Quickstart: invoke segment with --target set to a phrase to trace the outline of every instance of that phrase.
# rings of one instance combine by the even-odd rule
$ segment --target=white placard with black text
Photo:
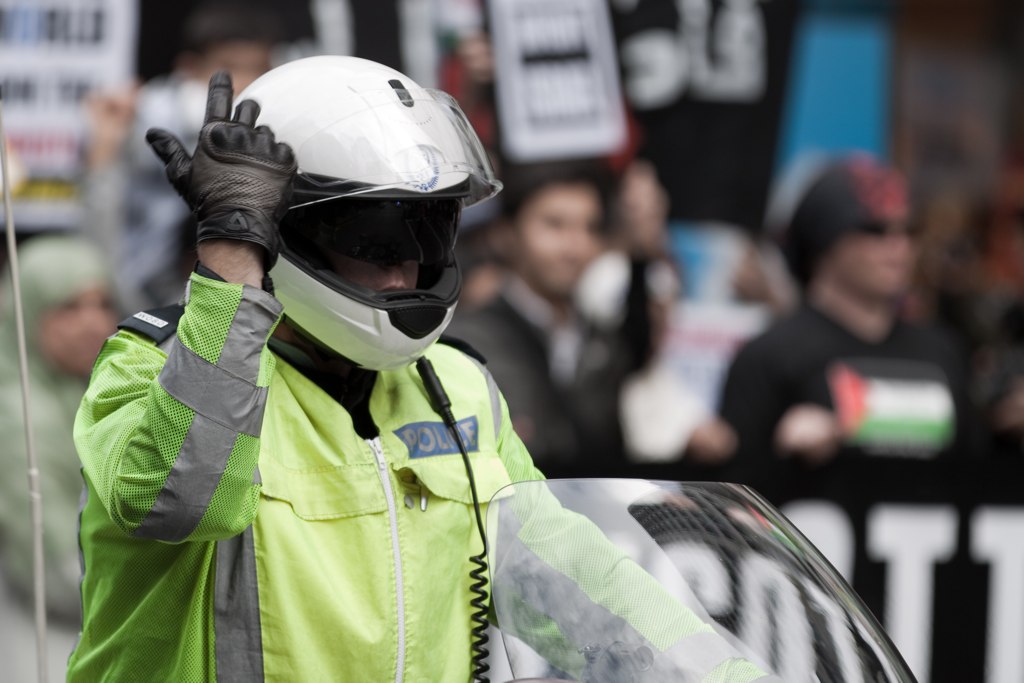
[[[590,0],[489,0],[490,27],[495,55],[495,78],[503,151],[509,159],[519,162],[531,162],[559,158],[597,157],[617,152],[625,141],[626,129],[615,48],[607,4]]]
[[[56,227],[74,227],[77,216],[75,180],[79,172],[86,127],[81,105],[82,96],[93,88],[125,85],[133,78],[137,24],[137,0],[0,0],[0,83],[3,89],[4,125],[12,155],[29,176],[15,194],[15,224],[20,230]]]

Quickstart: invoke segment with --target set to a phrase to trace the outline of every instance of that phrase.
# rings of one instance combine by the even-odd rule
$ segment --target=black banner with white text
[[[634,466],[601,472],[592,467],[545,472],[549,477],[616,476],[686,481],[705,480],[729,481],[749,485],[784,512],[847,579],[887,631],[921,683],[1004,682],[1024,679],[1024,462],[1008,460],[984,461],[920,461],[869,458],[837,462],[813,471],[782,461],[756,472],[726,468],[715,470],[685,465]]]
[[[624,94],[643,132],[642,153],[653,161],[672,199],[672,218],[687,221],[721,221],[753,229],[759,228],[774,167],[799,0],[611,0]]]

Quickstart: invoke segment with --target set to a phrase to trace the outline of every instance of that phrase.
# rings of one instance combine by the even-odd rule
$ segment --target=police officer
[[[231,81],[223,74],[211,79],[205,124],[192,156],[167,132],[152,129],[147,138],[198,219],[199,264],[189,280],[184,305],[138,314],[124,323],[99,356],[74,429],[88,490],[81,521],[84,625],[69,665],[69,680],[260,680],[457,681],[472,675],[471,630],[480,623],[481,588],[472,578],[469,558],[482,552],[479,504],[508,482],[542,478],[512,428],[504,400],[480,362],[454,347],[435,343],[451,317],[461,285],[453,250],[460,210],[500,190],[475,134],[452,99],[377,63],[346,57],[316,57],[285,64],[253,82],[232,112]]]

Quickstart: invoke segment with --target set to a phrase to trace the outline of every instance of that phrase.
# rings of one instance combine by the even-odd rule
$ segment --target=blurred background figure
[[[1008,164],[998,185],[997,199],[987,222],[979,226],[969,226],[967,233],[974,264],[968,281],[972,285],[953,310],[961,314],[954,320],[971,344],[974,379],[973,386],[975,399],[992,431],[993,456],[1019,458],[1024,454],[1024,165],[1017,159]]]
[[[495,238],[503,242],[509,271],[499,296],[474,312],[457,313],[451,329],[452,335],[466,340],[486,357],[488,366],[505,393],[515,428],[540,466],[583,464],[598,467],[621,461],[623,448],[618,413],[619,392],[623,379],[647,359],[650,336],[645,302],[633,310],[640,319],[618,315],[609,327],[582,314],[575,298],[585,271],[608,246],[612,180],[606,169],[595,162],[566,161],[504,167],[503,221]],[[646,262],[655,240],[638,239],[631,245]]]
[[[448,49],[439,69],[439,86],[458,100],[461,107],[475,129],[479,131],[481,141],[490,151],[497,148],[496,111],[494,85],[495,66],[493,50],[489,36],[483,29],[482,7],[471,0],[442,0],[442,5],[438,18],[439,26]]]
[[[623,335],[631,339],[628,345],[637,355],[638,368],[624,379],[618,403],[626,459],[633,463],[673,462],[684,458],[693,463],[716,463],[731,456],[736,438],[730,427],[710,410],[672,366],[665,350],[683,293],[682,277],[668,250],[668,196],[651,162],[637,158],[625,168],[612,207],[610,247],[588,267],[576,289],[578,307],[586,319],[605,328],[620,328]]]
[[[204,117],[207,86],[210,76],[221,68],[230,71],[236,94],[271,67],[272,51],[281,38],[281,23],[270,7],[233,0],[200,3],[186,19],[173,73],[151,80],[140,88],[94,94],[85,101],[90,132],[83,192],[90,235],[100,244],[116,269],[119,303],[128,312],[174,303],[183,294],[181,228],[188,217],[187,207],[167,184],[163,167],[145,143],[145,131],[154,126],[168,130],[181,139],[188,150],[193,148]]]
[[[962,342],[972,350],[991,334],[985,312],[977,307],[985,295],[985,265],[983,259],[983,240],[986,230],[987,213],[974,205],[968,196],[951,188],[946,191],[920,200],[911,220],[917,237],[918,257],[912,285],[902,306],[904,315],[910,320],[939,323],[958,334]]]
[[[111,281],[102,256],[95,247],[79,237],[51,235],[29,238],[19,250],[31,390],[31,410],[43,501],[47,604],[49,623],[49,671],[52,681],[61,680],[79,627],[79,554],[77,538],[78,507],[83,484],[72,436],[74,418],[96,356],[105,338],[114,332],[116,320],[112,304]],[[0,657],[5,681],[35,681],[36,659],[33,618],[33,556],[24,425],[10,273],[5,270],[0,318],[0,349],[5,360],[0,367],[0,460],[5,475],[0,478],[0,573],[3,579],[0,612]]]
[[[496,200],[475,205],[463,211],[455,253],[462,273],[462,290],[459,303],[459,311],[464,314],[481,307],[493,300],[501,291],[508,269],[507,249],[503,219],[501,215],[501,200]]]
[[[853,155],[806,170],[783,185],[768,219],[782,228],[784,249],[794,274],[803,286],[804,299],[798,311],[743,347],[730,368],[722,399],[721,414],[739,434],[739,461],[752,466],[775,457],[792,457],[809,464],[822,464],[842,454],[863,454],[930,459],[942,455],[977,456],[964,353],[945,333],[901,321],[898,306],[910,287],[918,248],[911,234],[906,190],[902,175],[864,155]]]
[[[743,240],[739,261],[733,273],[731,282],[733,295],[738,302],[763,306],[771,316],[780,317],[791,313],[799,303],[799,291],[788,271],[776,244],[760,235],[755,235]]]

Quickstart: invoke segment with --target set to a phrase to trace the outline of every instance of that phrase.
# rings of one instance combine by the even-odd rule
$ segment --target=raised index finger
[[[228,120],[230,116],[233,96],[232,82],[229,72],[221,69],[212,75],[209,84],[205,123]]]

